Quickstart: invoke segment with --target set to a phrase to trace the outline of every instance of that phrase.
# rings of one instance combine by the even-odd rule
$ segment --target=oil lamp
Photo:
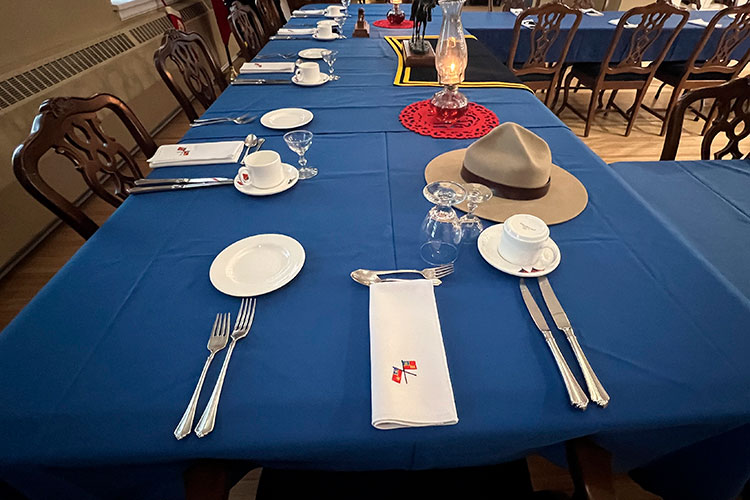
[[[464,75],[468,60],[468,53],[461,20],[461,11],[465,0],[439,0],[438,5],[442,8],[443,14],[441,29],[436,51],[435,62],[439,82],[444,88],[433,95],[431,100],[436,112],[437,118],[444,123],[452,123],[462,117],[466,112],[468,105],[468,98],[458,90],[458,86],[464,79]]]
[[[400,9],[400,5],[402,2],[402,0],[391,0],[391,3],[394,7],[387,12],[386,18],[390,24],[396,25],[400,24],[404,21],[405,17],[405,13]]]

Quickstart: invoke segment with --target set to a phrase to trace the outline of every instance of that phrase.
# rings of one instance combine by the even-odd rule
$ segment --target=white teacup
[[[243,161],[244,166],[239,168],[240,183],[246,185],[251,185],[258,188],[265,189],[271,188],[280,184],[284,179],[284,169],[279,155],[276,151],[267,150],[252,153],[247,155]]]
[[[326,14],[329,15],[334,16],[338,16],[343,14],[343,6],[333,5],[331,5],[326,8]]]
[[[332,24],[324,24],[318,23],[317,28],[317,36],[320,38],[332,38],[334,35],[333,31]]]
[[[532,267],[542,269],[554,261],[555,256],[551,241],[549,237],[550,233],[546,224],[540,218],[527,214],[517,214],[508,218],[503,225],[503,232],[498,245],[498,251],[501,257],[507,261],[525,268]]]
[[[299,64],[295,73],[295,77],[297,81],[305,83],[312,83],[320,81],[320,69],[318,63],[314,62],[304,62]]]

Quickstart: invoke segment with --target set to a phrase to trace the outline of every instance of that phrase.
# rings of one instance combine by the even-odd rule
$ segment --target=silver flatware
[[[258,141],[254,151],[252,152],[257,152],[261,149],[264,144],[266,140],[265,138],[260,138]]]
[[[452,263],[444,265],[420,270],[406,269],[382,271],[373,271],[379,276],[383,275],[396,274],[413,273],[420,274],[427,279],[442,278],[454,272],[454,267]]]
[[[291,59],[297,57],[297,53],[271,53],[273,54],[268,54],[256,55],[253,60],[263,60],[279,58],[284,59]]]
[[[233,85],[275,85],[292,84],[291,79],[260,79],[238,78],[230,84]]]
[[[228,341],[231,321],[230,314],[217,314],[208,343],[207,348],[210,353],[205,363],[202,371],[189,403],[179,423],[174,431],[174,436],[179,440],[190,434],[199,397],[208,369],[216,353],[224,349]]]
[[[213,177],[209,178],[176,178],[154,179],[138,179],[134,181],[134,186],[162,185],[165,184],[185,184],[208,183],[218,181],[230,181],[231,179],[224,177]]]
[[[234,117],[217,117],[213,118],[197,119],[192,122],[189,126],[194,127],[218,123],[233,122],[233,123],[241,125],[250,123],[256,119],[257,119],[258,115],[251,115],[251,113],[247,113],[242,115]]]
[[[243,298],[240,307],[235,325],[231,335],[232,341],[225,358],[218,378],[206,408],[203,413],[195,430],[198,437],[203,437],[210,433],[214,428],[219,401],[228,365],[235,346],[237,341],[245,337],[251,328],[254,317],[256,306],[256,298]]]
[[[359,269],[349,273],[353,280],[366,286],[369,286],[374,283],[397,281],[407,281],[404,279],[383,279],[378,276],[377,271]],[[437,278],[431,278],[432,282],[434,286],[439,286],[443,282]]]
[[[187,183],[169,184],[145,186],[136,186],[127,189],[128,194],[139,194],[155,192],[184,190],[188,189],[217,186],[234,184],[232,179],[199,183]]]
[[[538,278],[539,285],[545,302],[558,329],[564,333],[575,355],[585,379],[591,400],[602,407],[606,407],[610,401],[610,397],[603,387],[587,359],[578,341],[571,324],[568,318],[556,296],[547,277],[543,276]]]
[[[552,353],[557,365],[568,393],[571,405],[582,410],[585,410],[589,402],[588,398],[573,375],[560,350],[539,308],[525,283],[525,279],[521,278],[520,283],[520,288],[523,299],[528,311],[537,327],[543,335]]]
[[[270,37],[269,36],[269,40],[308,40],[314,37],[311,36],[313,35],[275,35]]]

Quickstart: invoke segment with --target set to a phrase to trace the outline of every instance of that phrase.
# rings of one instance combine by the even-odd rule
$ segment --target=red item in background
[[[500,123],[495,113],[483,106],[469,102],[466,114],[453,123],[449,124],[443,123],[437,116],[436,111],[428,99],[411,104],[402,110],[399,116],[399,120],[406,128],[419,134],[439,138],[462,139],[478,138],[487,134]]]
[[[231,29],[228,20],[229,13],[223,1],[221,0],[211,0],[211,2],[223,44],[227,47],[231,33]]]
[[[165,6],[165,12],[169,20],[175,29],[185,32],[186,30],[182,17],[178,11],[170,7]]]
[[[405,20],[399,24],[394,24],[390,23],[387,19],[382,19],[373,22],[372,24],[377,27],[383,28],[394,29],[409,29],[413,28],[413,21]]]

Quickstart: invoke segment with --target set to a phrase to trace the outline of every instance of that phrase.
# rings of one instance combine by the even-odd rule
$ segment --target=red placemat
[[[466,114],[454,123],[448,124],[437,121],[434,109],[429,99],[411,104],[402,110],[399,116],[400,122],[408,129],[423,135],[439,138],[461,139],[478,138],[484,136],[500,123],[495,113],[483,106],[469,102]]]
[[[407,20],[402,21],[402,23],[398,24],[394,24],[390,23],[387,19],[382,19],[373,22],[372,24],[377,27],[383,28],[394,29],[409,29],[413,28],[413,21]]]

